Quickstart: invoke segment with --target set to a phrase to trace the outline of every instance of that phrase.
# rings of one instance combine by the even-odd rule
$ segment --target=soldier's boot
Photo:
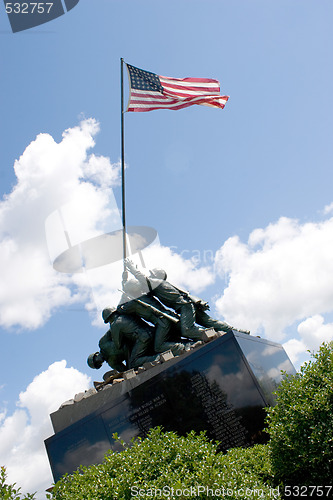
[[[130,368],[132,368],[136,369],[148,362],[153,363],[159,363],[161,359],[161,356],[158,354],[157,356],[156,354],[152,356],[142,356],[135,359],[131,362]]]
[[[175,343],[171,349],[170,349],[174,356],[179,355],[185,350],[185,345],[182,343]]]

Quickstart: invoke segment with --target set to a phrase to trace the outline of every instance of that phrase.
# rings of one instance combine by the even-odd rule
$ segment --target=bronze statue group
[[[138,270],[130,260],[126,258],[125,267],[135,278],[128,280],[126,271],[124,274],[122,296],[118,306],[105,308],[102,313],[104,322],[109,324],[109,329],[99,341],[99,351],[89,355],[87,362],[90,367],[97,369],[101,367],[104,361],[111,367],[119,372],[125,371],[132,368],[136,369],[147,362],[159,361],[161,353],[171,350],[174,355],[178,355],[196,345],[205,338],[205,331],[212,328],[216,331],[228,332],[234,329],[226,323],[212,318],[206,312],[209,308],[207,303],[174,286],[168,282],[166,272],[162,269],[152,269],[148,278]]]

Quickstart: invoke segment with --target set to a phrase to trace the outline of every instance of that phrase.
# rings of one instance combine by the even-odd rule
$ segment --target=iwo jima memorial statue
[[[103,376],[103,381],[94,383],[94,387],[66,402],[51,417],[54,433],[45,443],[55,483],[63,474],[72,472],[82,465],[101,463],[109,449],[117,451],[122,448],[114,433],[126,442],[137,436],[145,437],[151,427],[162,426],[165,431],[172,430],[184,435],[192,430],[198,432],[205,430],[209,438],[218,441],[222,451],[239,446],[248,446],[266,441],[267,437],[264,432],[264,407],[275,404],[273,394],[282,379],[281,368],[287,373],[295,373],[294,368],[281,345],[252,335],[247,331],[237,329],[210,316],[208,303],[171,284],[164,269],[152,269],[149,273],[140,271],[126,255],[126,234],[124,191],[123,118],[123,101],[122,97],[122,170],[123,220],[122,235],[124,268],[120,303],[115,306],[106,306],[101,314],[109,329],[99,341],[99,350],[89,355],[87,361],[90,368],[99,370],[105,362],[111,368]],[[127,111],[147,111],[160,108],[144,105],[150,109],[135,109],[135,91],[150,93],[162,92],[163,99],[174,101],[176,97],[168,98],[164,82],[162,90],[156,89],[164,80],[156,75],[127,65],[130,81],[130,99]],[[217,94],[203,96],[202,102],[186,102],[181,96],[177,109],[194,104],[207,104],[222,108],[228,98]],[[121,60],[121,75],[123,75],[123,60]]]

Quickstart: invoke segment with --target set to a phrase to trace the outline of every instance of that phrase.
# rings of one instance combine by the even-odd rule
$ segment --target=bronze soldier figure
[[[105,323],[109,323],[110,327],[108,331],[105,335],[114,342],[115,347],[119,350],[126,348],[129,350],[129,368],[137,368],[147,362],[158,360],[159,356],[153,355],[153,328],[143,321],[133,315],[123,314],[117,307],[110,307],[103,310],[102,316]]]
[[[179,330],[176,326],[179,321],[179,316],[171,311],[166,309],[155,297],[146,294],[141,295],[140,283],[136,280],[128,280],[123,285],[123,295],[117,308],[123,312],[129,314],[133,314],[151,323],[155,326],[154,343],[154,352],[160,353],[171,350],[174,355],[180,354],[185,348],[184,344],[179,342],[180,339]]]

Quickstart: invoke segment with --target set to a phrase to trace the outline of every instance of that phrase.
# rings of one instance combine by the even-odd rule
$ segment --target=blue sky
[[[212,313],[234,325],[283,344],[296,367],[309,357],[306,349],[315,350],[323,340],[333,339],[333,316],[332,253],[333,248],[332,141],[333,122],[332,1],[278,0],[182,0],[161,5],[153,1],[83,0],[64,16],[39,27],[13,34],[3,6],[0,13],[1,72],[0,169],[1,196],[0,207],[0,326],[2,359],[0,389],[0,462],[6,464],[10,478],[26,490],[42,492],[52,481],[42,441],[52,433],[48,414],[103,375],[87,368],[86,356],[95,350],[105,329],[100,317],[101,307],[116,300],[120,266],[99,271],[96,275],[65,275],[54,272],[47,245],[54,247],[58,237],[54,230],[52,242],[45,232],[46,218],[75,201],[78,220],[73,226],[73,238],[92,235],[102,228],[108,230],[108,209],[113,204],[105,199],[106,188],[111,188],[119,208],[121,203],[119,180],[120,136],[120,58],[135,66],[166,76],[217,78],[224,94],[231,96],[223,111],[197,105],[177,112],[163,110],[125,115],[127,224],[150,226],[158,231],[159,244],[143,253],[147,267],[165,266],[171,280],[210,301]],[[29,470],[22,468],[29,456]]]

